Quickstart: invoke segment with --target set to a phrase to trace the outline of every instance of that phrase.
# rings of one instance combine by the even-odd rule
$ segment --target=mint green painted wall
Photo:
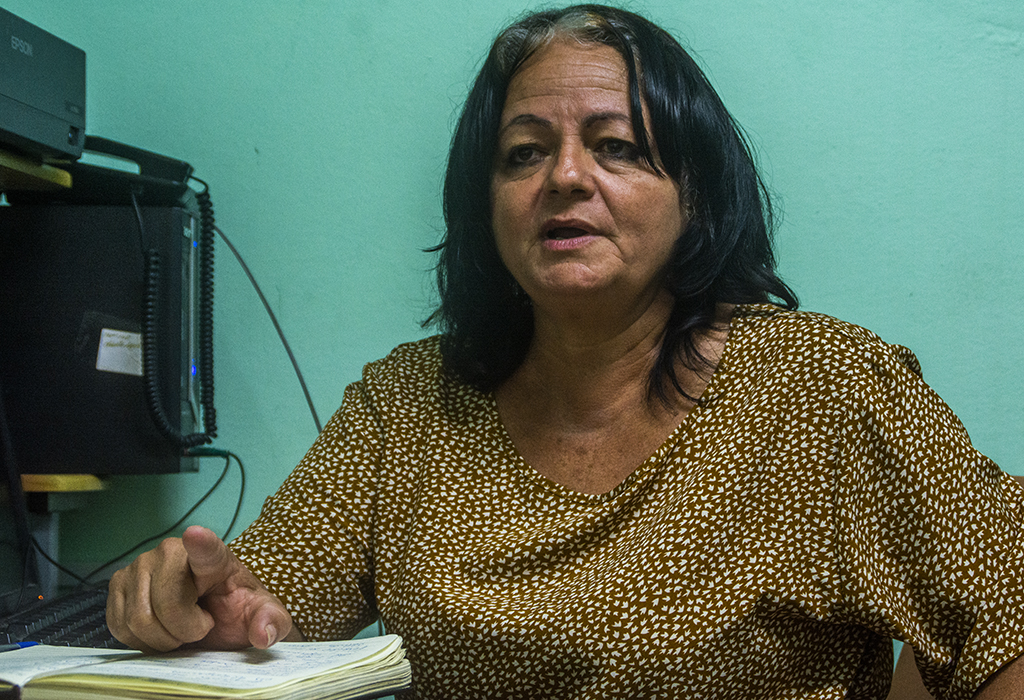
[[[725,101],[752,137],[784,218],[777,236],[782,270],[809,308],[855,321],[916,350],[930,382],[958,412],[978,446],[1013,473],[1024,473],[1024,243],[1024,9],[1019,0],[862,0],[846,3],[652,0],[631,5],[670,29],[695,51]],[[495,31],[530,3],[409,1],[405,2],[130,1],[4,0],[2,6],[87,51],[89,132],[190,161],[211,187],[218,223],[243,253],[272,303],[301,363],[319,412],[325,421],[364,362],[424,333],[418,323],[430,310],[430,258],[419,250],[436,242],[441,228],[439,193],[446,149],[457,106]],[[223,245],[217,262],[216,365],[219,446],[241,454],[250,476],[241,520],[247,523],[312,442],[315,430],[294,375],[255,294]],[[86,509],[63,514],[63,559],[81,569],[172,523],[214,481],[222,465],[210,459],[198,473],[117,480]],[[235,472],[193,519],[222,532],[230,517],[239,481]]]

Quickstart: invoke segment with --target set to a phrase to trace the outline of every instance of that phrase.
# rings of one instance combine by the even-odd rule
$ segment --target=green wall
[[[503,2],[450,3],[431,0],[337,2],[61,0],[1,0],[4,7],[87,51],[87,132],[187,160],[210,185],[219,224],[244,255],[279,316],[305,374],[322,420],[326,420],[363,364],[424,333],[419,324],[431,308],[431,257],[419,251],[437,241],[442,227],[439,194],[446,148],[457,108],[495,30],[530,4]],[[850,2],[737,0],[654,0],[630,5],[670,29],[694,50],[730,109],[751,135],[784,217],[778,235],[781,270],[807,307],[862,324],[917,351],[929,381],[958,412],[979,447],[1013,473],[1024,473],[1024,322],[1024,118],[1024,7],[1019,0],[854,0]],[[249,477],[241,521],[247,523],[315,438],[315,428],[285,353],[239,266],[221,244],[217,260],[216,367],[219,446],[242,455]],[[196,474],[112,479],[106,493],[90,497],[90,507],[62,515],[62,559],[82,570],[175,521],[215,481],[223,462],[209,459]],[[224,532],[238,493],[235,471],[192,519]]]

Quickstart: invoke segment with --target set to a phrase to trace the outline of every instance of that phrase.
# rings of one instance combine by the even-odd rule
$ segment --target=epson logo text
[[[32,57],[33,53],[33,49],[32,44],[13,35],[11,35],[11,47],[29,57]]]

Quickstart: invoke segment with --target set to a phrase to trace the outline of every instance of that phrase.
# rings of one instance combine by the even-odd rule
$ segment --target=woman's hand
[[[164,540],[157,548],[141,555],[129,566],[116,572],[111,579],[107,607],[107,623],[114,636],[128,646],[150,652],[172,650],[186,644],[198,647],[219,649],[266,648],[285,638],[294,641],[302,638],[284,606],[237,558],[213,532],[194,525],[184,532],[183,537]]]

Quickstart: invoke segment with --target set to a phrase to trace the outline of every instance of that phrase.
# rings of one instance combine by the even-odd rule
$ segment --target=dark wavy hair
[[[692,369],[709,367],[695,347],[698,334],[713,325],[717,303],[776,302],[793,309],[799,305],[795,294],[776,274],[772,244],[773,216],[769,194],[758,173],[746,139],[697,64],[672,36],[641,16],[617,8],[587,4],[529,14],[505,29],[495,40],[466,100],[452,140],[443,192],[446,238],[431,251],[440,253],[436,270],[440,304],[424,325],[438,325],[442,333],[441,347],[446,371],[484,392],[495,389],[520,366],[534,334],[532,305],[499,257],[491,225],[490,182],[501,117],[510,80],[527,58],[558,36],[610,46],[622,55],[627,69],[633,131],[643,158],[661,175],[674,179],[693,214],[677,243],[667,271],[667,287],[675,302],[649,382],[650,393],[668,402],[668,384],[685,395],[674,370],[680,357]],[[641,106],[646,102],[652,127],[649,140]],[[663,166],[656,165],[655,150]]]

